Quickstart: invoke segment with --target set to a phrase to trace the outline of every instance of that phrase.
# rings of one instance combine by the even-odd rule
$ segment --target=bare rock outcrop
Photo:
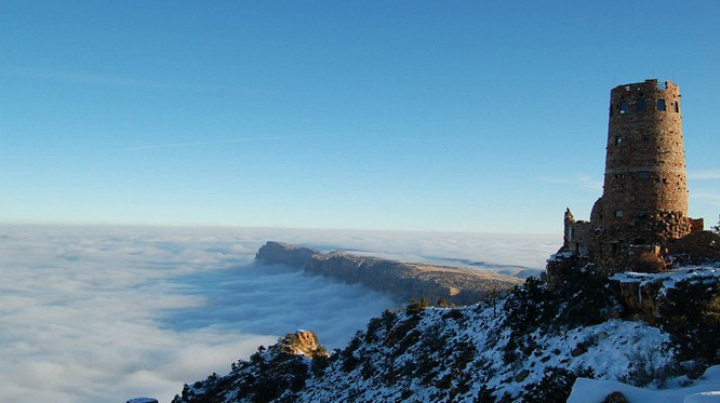
[[[279,341],[279,346],[281,350],[294,355],[303,355],[311,359],[318,357],[328,357],[329,355],[325,348],[319,344],[318,338],[314,332],[305,330],[299,330],[293,333],[289,333]]]
[[[661,306],[667,302],[669,289],[675,288],[678,282],[687,281],[709,284],[720,282],[720,269],[709,267],[679,269],[662,273],[643,273],[631,272],[619,273],[609,277],[609,286],[613,294],[623,306],[623,317],[630,320],[643,321],[653,324],[661,317]]]
[[[260,248],[256,254],[256,259],[271,264],[282,264],[290,266],[305,266],[312,256],[318,252],[315,251],[308,248],[300,247],[286,243],[271,241],[268,242]]]

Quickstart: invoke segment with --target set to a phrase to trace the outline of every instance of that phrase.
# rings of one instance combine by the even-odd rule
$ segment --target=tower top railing
[[[663,91],[667,90],[671,87],[678,87],[670,81],[661,81],[657,79],[648,79],[643,82],[639,82],[619,85],[615,87],[612,92],[624,91],[622,92],[641,91],[653,91],[651,90]]]

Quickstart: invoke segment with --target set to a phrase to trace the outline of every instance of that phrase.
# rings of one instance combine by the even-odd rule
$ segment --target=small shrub
[[[624,382],[639,387],[644,387],[653,384],[658,387],[663,387],[669,377],[673,372],[663,358],[663,350],[659,347],[655,347],[647,350],[642,350],[638,349],[625,353],[629,361],[628,374],[620,378]]]
[[[409,348],[417,343],[424,336],[418,329],[414,329],[405,335],[405,336],[396,347],[395,351],[401,354],[405,352]]]
[[[474,400],[474,403],[495,403],[498,401],[493,394],[494,390],[489,388],[485,385],[481,385],[483,386],[480,388],[476,397]]]
[[[371,342],[375,341],[379,337],[378,333],[382,331],[386,333],[390,330],[397,319],[397,314],[387,308],[381,315],[382,316],[371,319],[368,325],[367,330],[365,337],[366,342]]]
[[[321,376],[329,365],[330,363],[330,357],[326,355],[316,355],[312,360],[312,371],[315,376]]]
[[[565,369],[557,367],[549,367],[546,371],[542,379],[539,383],[533,384],[526,386],[525,391],[522,395],[524,401],[528,403],[554,403],[552,402],[562,403],[566,402],[569,396],[576,378],[576,375]]]
[[[474,360],[477,352],[475,345],[464,341],[459,341],[454,348],[455,352],[453,359],[453,367],[461,371],[464,370],[467,365]]]
[[[465,319],[465,317],[463,313],[460,309],[452,309],[443,315],[443,319],[447,320],[450,319],[454,320],[458,322],[459,322]]]
[[[503,363],[508,366],[515,364],[519,360],[520,356],[517,350],[518,345],[513,337],[511,337],[506,345],[503,349]]]
[[[430,305],[429,301],[424,297],[423,297],[419,300],[411,300],[409,305],[405,309],[410,313],[416,313],[421,311],[424,309],[429,307]]]
[[[604,403],[629,403],[626,397],[619,391],[615,391],[611,393],[601,402]]]
[[[556,300],[557,308],[556,316],[551,321],[551,328],[558,329],[565,327],[570,328],[594,325],[604,322],[608,313],[614,309],[618,308],[619,304],[610,291],[607,278],[603,276],[596,277],[591,269],[570,270],[564,283],[558,287]]]
[[[350,342],[345,349],[340,352],[339,356],[342,363],[341,367],[344,372],[350,372],[356,368],[360,361],[357,357],[356,359],[354,352],[359,348],[361,344],[361,340],[359,332]]]
[[[530,277],[524,284],[514,289],[507,298],[505,307],[507,311],[506,321],[505,324],[511,328],[514,334],[523,334],[531,332],[541,325],[549,322],[554,313],[552,306],[555,299],[540,280]]]
[[[672,343],[678,354],[679,361],[689,361],[693,360],[706,365],[720,364],[720,288],[716,279],[711,282],[685,280],[677,283],[675,287],[667,291],[667,298],[660,306],[660,323],[663,329],[670,334]]]

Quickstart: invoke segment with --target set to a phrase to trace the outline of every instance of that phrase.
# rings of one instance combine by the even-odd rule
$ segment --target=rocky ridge
[[[342,252],[321,253],[310,249],[279,242],[269,241],[256,253],[256,259],[267,264],[282,264],[304,268],[307,273],[317,274],[338,279],[350,284],[361,284],[372,289],[389,294],[404,302],[425,299],[433,303],[442,300],[454,305],[467,305],[476,303],[487,298],[494,298],[521,283],[521,279],[478,270],[400,262],[374,257],[354,255]]]
[[[466,403],[527,402],[566,402],[577,378],[618,381],[641,387],[691,386],[706,367],[720,363],[720,266],[719,262],[701,267],[688,267],[665,273],[626,274],[609,279],[596,277],[588,270],[574,271],[572,280],[551,290],[541,281],[531,278],[502,297],[459,308],[426,307],[416,303],[395,311],[387,310],[356,335],[344,349],[326,355],[314,335],[303,332],[288,335],[273,346],[260,348],[249,360],[233,363],[231,372],[224,376],[214,375],[185,387],[173,403],[240,402],[462,402]],[[637,310],[617,298],[613,289],[617,283],[629,283],[638,290],[657,289],[656,294],[640,290],[641,298],[657,295],[653,309],[661,315],[653,322],[621,320],[623,313]]]
[[[672,281],[665,277],[642,277],[649,284],[662,283],[664,297],[659,308],[663,316],[656,324],[613,318],[613,313],[628,309],[612,295],[611,283],[624,279],[596,279],[588,272],[578,272],[574,282],[561,289],[549,290],[544,283],[532,278],[497,300],[459,308],[422,307],[416,304],[394,311],[387,310],[356,335],[345,348],[328,355],[309,355],[303,351],[294,354],[286,347],[299,343],[310,346],[311,351],[322,351],[313,335],[290,334],[273,346],[261,349],[247,361],[237,361],[226,376],[214,375],[185,387],[174,403],[235,402],[441,402],[485,403],[502,402],[566,402],[576,378],[619,381],[638,386],[691,385],[707,366],[720,363],[720,269],[707,268],[701,271],[696,268],[676,273]]]
[[[681,267],[661,273],[622,273],[610,277],[598,276],[589,265],[568,270],[562,281],[551,285],[532,277],[497,298],[486,298],[477,304],[456,308],[429,307],[417,300],[403,309],[389,310],[371,321],[343,348],[328,354],[311,332],[300,331],[286,335],[273,346],[260,348],[249,360],[233,362],[231,372],[224,376],[213,375],[184,387],[173,403],[306,402],[444,402],[483,403],[583,401],[583,390],[574,391],[575,380],[623,383],[637,387],[670,388],[677,397],[703,388],[697,380],[706,368],[720,363],[720,261]],[[322,274],[326,265],[331,275],[361,283],[364,269],[377,266],[401,279],[404,273],[412,273],[415,265],[339,253],[320,254],[305,248],[272,243],[268,247],[278,262],[302,262],[306,270],[315,270]],[[594,402],[610,401],[610,390]],[[269,256],[260,249],[258,259]],[[681,389],[694,384],[694,391]],[[622,398],[618,392],[612,398]]]

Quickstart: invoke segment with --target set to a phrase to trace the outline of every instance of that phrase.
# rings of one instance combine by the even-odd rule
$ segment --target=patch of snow
[[[662,283],[662,289],[661,293],[665,293],[667,289],[674,288],[677,283],[685,280],[692,281],[708,281],[706,280],[717,281],[720,277],[720,268],[714,267],[707,267],[690,266],[659,273],[620,272],[613,275],[608,279],[624,283],[639,283],[640,288],[651,283]]]
[[[134,398],[127,401],[126,403],[158,403],[158,400],[153,398],[143,397],[137,397],[139,398]]]
[[[720,366],[714,366],[707,369],[704,375],[688,387],[680,387],[661,390],[652,390],[635,387],[613,380],[596,380],[584,378],[577,378],[567,403],[600,403],[612,392],[619,391],[632,403],[699,403],[720,402]]]
[[[550,255],[550,256],[547,260],[547,262],[553,262],[560,261],[573,257],[573,253],[569,251],[563,251],[565,252],[561,252],[554,254]]]

